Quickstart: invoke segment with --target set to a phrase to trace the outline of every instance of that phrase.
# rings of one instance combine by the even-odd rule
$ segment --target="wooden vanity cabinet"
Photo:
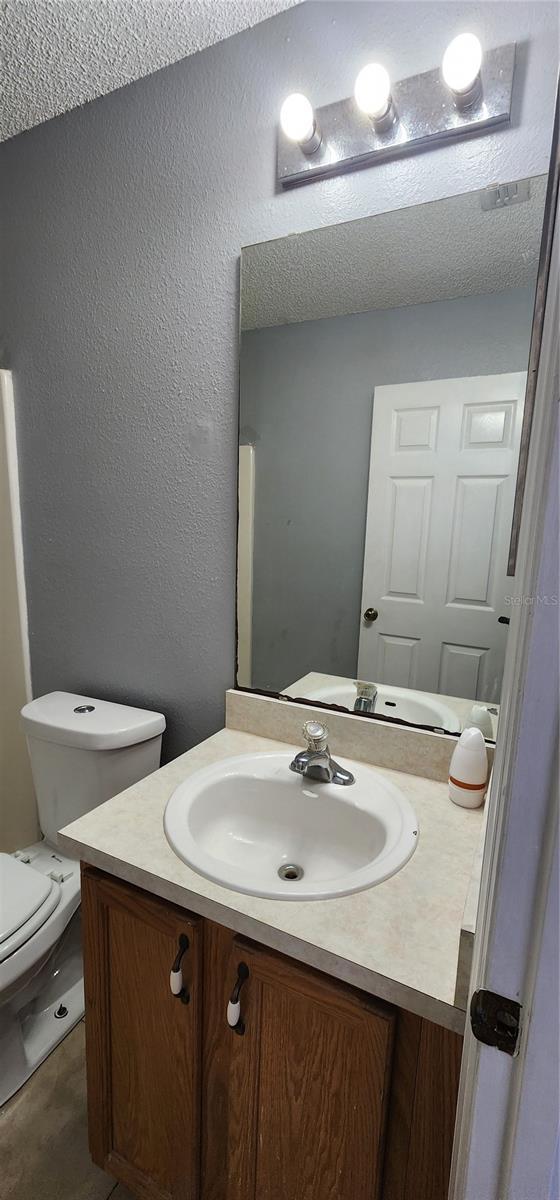
[[[204,1018],[202,1175],[204,1200],[375,1200],[380,1194],[385,1129],[396,1011],[358,991],[245,941],[213,925],[206,932],[205,973],[216,985],[206,997]],[[242,1033],[229,1028],[226,1021],[227,1001],[239,977],[239,965],[249,970],[240,992]]]
[[[89,1142],[92,1160],[123,1182],[140,1200],[199,1200],[200,1108],[202,1027],[202,921],[178,908],[90,868],[82,870],[82,919],[84,954]],[[179,938],[189,939],[180,965],[190,1000],[170,993],[170,970],[179,951]]]
[[[92,1159],[126,1184],[138,1200],[445,1200],[447,1194],[462,1038],[249,941],[89,867],[83,870],[83,902],[89,1128]],[[182,935],[190,941],[182,962],[189,1003],[171,994],[169,974]],[[239,993],[241,1026],[234,1030],[227,1022],[228,1003],[236,983],[245,974]]]

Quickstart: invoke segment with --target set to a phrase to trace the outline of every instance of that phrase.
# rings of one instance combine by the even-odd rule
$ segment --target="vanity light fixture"
[[[371,118],[376,129],[381,130],[389,128],[397,118],[392,98],[390,77],[385,67],[378,63],[370,63],[361,69],[355,81],[354,96],[358,108],[364,113]]]
[[[445,83],[453,95],[456,106],[460,109],[469,107],[479,102],[482,95],[482,85],[480,72],[482,61],[482,48],[479,39],[472,33],[462,33],[453,39],[446,49],[442,63],[442,75]]]
[[[512,43],[482,52],[480,41],[473,33],[461,33],[448,45],[441,67],[391,83],[386,67],[377,62],[363,67],[356,79],[353,96],[321,107],[315,113],[307,97],[298,92],[287,97],[282,106],[278,142],[277,175],[279,185],[284,188],[337,174],[388,159],[410,154],[423,147],[435,148],[446,141],[484,132],[510,122],[516,45]]]
[[[292,93],[283,102],[280,113],[280,120],[282,131],[289,140],[298,144],[301,151],[308,155],[315,153],[321,143],[321,138],[311,103],[303,93]]]

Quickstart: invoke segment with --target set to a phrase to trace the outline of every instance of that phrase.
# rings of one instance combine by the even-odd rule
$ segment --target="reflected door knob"
[[[372,607],[368,607],[365,611],[363,615],[365,622],[373,622],[377,620],[378,616],[378,610]]]

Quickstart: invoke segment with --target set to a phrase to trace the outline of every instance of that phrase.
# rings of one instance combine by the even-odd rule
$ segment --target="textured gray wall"
[[[373,390],[379,385],[527,369],[533,302],[532,289],[519,290],[255,330],[242,334],[240,440],[256,445],[252,686],[279,691],[311,670],[350,676],[356,673],[369,467]]]
[[[547,169],[556,71],[557,11],[554,3],[436,3],[310,3],[18,137],[0,148],[0,185],[4,242],[0,317],[2,364],[15,371],[34,693],[61,687],[162,708],[170,719],[166,754],[177,754],[222,724],[224,688],[233,681],[237,426],[237,340],[238,258],[241,245],[414,203]],[[451,36],[464,26],[475,28],[487,46],[517,38],[519,50],[514,120],[510,129],[282,194],[275,193],[276,116],[285,93],[303,86],[318,105],[351,92],[357,65],[382,45],[395,78],[433,67]]]

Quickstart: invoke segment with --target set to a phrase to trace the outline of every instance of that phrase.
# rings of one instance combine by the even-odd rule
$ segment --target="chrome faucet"
[[[338,784],[346,786],[355,783],[355,777],[331,757],[328,745],[328,728],[319,721],[309,720],[303,725],[303,734],[307,744],[307,749],[298,753],[290,764],[290,769],[308,778],[321,782]]]
[[[357,697],[354,703],[353,709],[354,713],[373,713],[375,709],[375,705],[378,692],[377,686],[373,683],[369,682],[357,681]]]

